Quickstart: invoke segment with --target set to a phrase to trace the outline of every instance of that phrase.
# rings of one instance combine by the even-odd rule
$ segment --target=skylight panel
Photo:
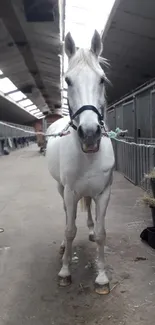
[[[12,82],[9,78],[5,77],[1,79],[0,80],[0,91],[1,91],[5,94],[15,90],[17,90],[17,88]]]
[[[24,107],[28,106],[34,103],[29,99],[26,99],[21,101],[20,100],[19,105],[22,105],[20,106]]]
[[[24,94],[20,91],[15,91],[17,92],[14,92],[8,95],[9,97],[15,101],[19,101],[26,98],[26,95]]]

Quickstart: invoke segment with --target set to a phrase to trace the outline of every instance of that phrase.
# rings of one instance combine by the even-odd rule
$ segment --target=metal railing
[[[12,123],[8,123],[6,122],[7,125],[0,124],[0,136],[1,140],[3,138],[9,138],[7,137],[11,138],[26,137],[32,137],[32,133],[26,132],[24,132],[24,131],[9,127],[9,125],[14,126],[15,127],[20,128],[26,131],[30,131],[30,132],[34,131],[34,129],[33,127],[21,125]]]
[[[134,141],[134,139],[130,137],[123,139],[127,142],[117,142],[113,139],[113,145],[115,154],[116,164],[116,170],[117,170],[123,174],[126,178],[134,184],[139,186],[146,190],[149,190],[149,183],[145,177],[145,174],[148,174],[152,169],[155,165],[155,148],[151,147],[140,146],[134,145],[130,145],[130,142]],[[136,143],[143,144],[151,144],[155,145],[155,139],[142,138],[138,138]]]
[[[33,127],[16,124],[11,123],[3,122],[0,121],[0,156],[2,156],[6,151],[11,151],[15,149],[23,147],[27,145],[32,141],[33,143],[35,140],[35,134],[33,134],[34,130],[34,128]]]

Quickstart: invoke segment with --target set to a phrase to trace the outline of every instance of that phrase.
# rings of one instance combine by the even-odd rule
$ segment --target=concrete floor
[[[142,191],[131,184],[116,172],[113,187],[111,200],[107,215],[107,240],[106,255],[107,271],[111,279],[111,293],[107,296],[98,296],[93,289],[93,281],[95,277],[95,244],[88,242],[88,233],[85,214],[79,211],[77,236],[74,245],[74,256],[76,256],[72,264],[73,283],[71,287],[61,289],[57,285],[57,273],[60,268],[59,246],[63,237],[64,227],[64,215],[61,202],[53,181],[47,172],[45,157],[39,155],[37,146],[33,146],[14,152],[9,156],[0,158],[0,225],[5,231],[0,234],[0,325],[61,325],[100,324],[153,325],[155,318],[155,251],[141,242],[139,236],[144,227],[151,224],[151,218],[148,210],[136,201],[142,196]]]

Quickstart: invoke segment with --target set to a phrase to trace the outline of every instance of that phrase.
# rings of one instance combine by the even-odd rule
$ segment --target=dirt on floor
[[[73,284],[66,288],[59,288],[57,284],[57,274],[60,268],[61,262],[59,254],[59,248],[64,232],[64,215],[61,200],[57,192],[55,184],[48,172],[45,157],[39,154],[36,145],[25,149],[19,150],[6,157],[0,157],[0,167],[1,171],[0,182],[0,227],[4,227],[4,233],[0,233],[0,325],[77,325],[84,324],[95,325],[112,324],[123,325],[153,325],[155,320],[155,251],[140,241],[140,233],[147,226],[152,225],[150,211],[142,205],[139,198],[143,195],[141,190],[130,183],[121,174],[115,173],[111,199],[107,213],[106,226],[107,230],[106,263],[107,272],[111,281],[111,293],[106,296],[100,296],[95,293],[93,284],[96,274],[95,260],[96,254],[96,246],[88,241],[88,230],[86,226],[86,215],[79,210],[77,219],[78,231],[73,250],[72,272]]]

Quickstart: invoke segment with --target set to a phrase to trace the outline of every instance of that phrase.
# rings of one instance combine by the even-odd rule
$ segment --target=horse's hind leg
[[[87,209],[88,216],[87,220],[87,224],[89,231],[89,240],[93,242],[95,241],[94,234],[94,225],[91,209],[91,203],[92,199],[89,197],[85,197],[85,201]]]
[[[66,210],[64,200],[64,188],[62,184],[58,183],[58,187],[57,185],[58,189],[58,191],[61,196],[63,200],[63,204],[65,212],[66,214]],[[65,241],[63,240],[60,246],[60,255],[63,255],[65,250]]]

